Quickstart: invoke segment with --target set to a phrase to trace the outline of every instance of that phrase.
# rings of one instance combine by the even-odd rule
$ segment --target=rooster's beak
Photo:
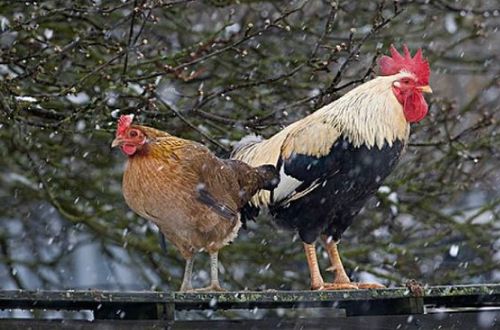
[[[111,148],[117,147],[117,146],[121,145],[123,141],[118,137],[116,138],[112,141]]]
[[[424,86],[422,86],[418,87],[419,90],[424,93],[433,93],[433,92],[430,86],[428,85]]]

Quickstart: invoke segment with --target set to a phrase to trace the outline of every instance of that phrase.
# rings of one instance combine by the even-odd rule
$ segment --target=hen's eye
[[[135,137],[139,134],[134,130],[132,131],[130,131],[129,136],[131,137]]]

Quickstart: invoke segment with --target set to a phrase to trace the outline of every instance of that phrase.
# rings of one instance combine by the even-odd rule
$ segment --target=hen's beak
[[[117,147],[117,146],[121,145],[123,141],[118,137],[116,138],[112,141],[111,148]]]
[[[428,85],[424,86],[422,86],[418,87],[419,90],[424,93],[433,93],[433,92],[430,86]]]

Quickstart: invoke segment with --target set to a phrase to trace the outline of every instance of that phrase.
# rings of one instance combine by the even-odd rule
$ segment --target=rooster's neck
[[[396,98],[392,90],[392,82],[399,77],[396,76],[378,77],[352,90],[342,97],[317,111],[313,116],[318,116],[323,120],[329,122],[340,131],[343,136],[356,146],[366,145],[370,148],[376,146],[381,149],[387,142],[390,146],[397,140],[404,142],[407,141],[409,134],[409,125],[404,116],[403,108]]]

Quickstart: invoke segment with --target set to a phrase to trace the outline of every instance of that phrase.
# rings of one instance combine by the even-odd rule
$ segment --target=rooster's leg
[[[194,261],[193,257],[186,259],[186,263],[185,268],[184,275],[182,283],[180,290],[182,292],[190,291],[193,290],[192,285],[191,278],[192,280],[192,273]]]
[[[344,284],[349,283],[355,286],[360,289],[375,289],[386,288],[382,285],[377,283],[355,283],[351,282],[348,276],[345,271],[338,251],[337,244],[338,243],[325,235],[321,237],[324,244],[327,252],[331,263],[331,266],[326,270],[334,272],[334,283]]]
[[[315,244],[310,244],[304,243],[304,248],[310,272],[311,280],[311,290],[335,290],[352,289],[356,289],[357,287],[349,283],[325,283],[321,275],[319,267],[316,253]]]
[[[225,291],[221,286],[218,277],[218,253],[217,251],[215,252],[211,252],[210,255],[210,267],[211,279],[211,283],[208,287],[197,289],[195,290],[198,291],[202,292],[221,291]]]
[[[343,266],[337,247],[337,243],[329,237],[322,235],[321,237],[330,260],[331,266],[326,270],[334,273],[334,283],[349,283],[351,282]]]

